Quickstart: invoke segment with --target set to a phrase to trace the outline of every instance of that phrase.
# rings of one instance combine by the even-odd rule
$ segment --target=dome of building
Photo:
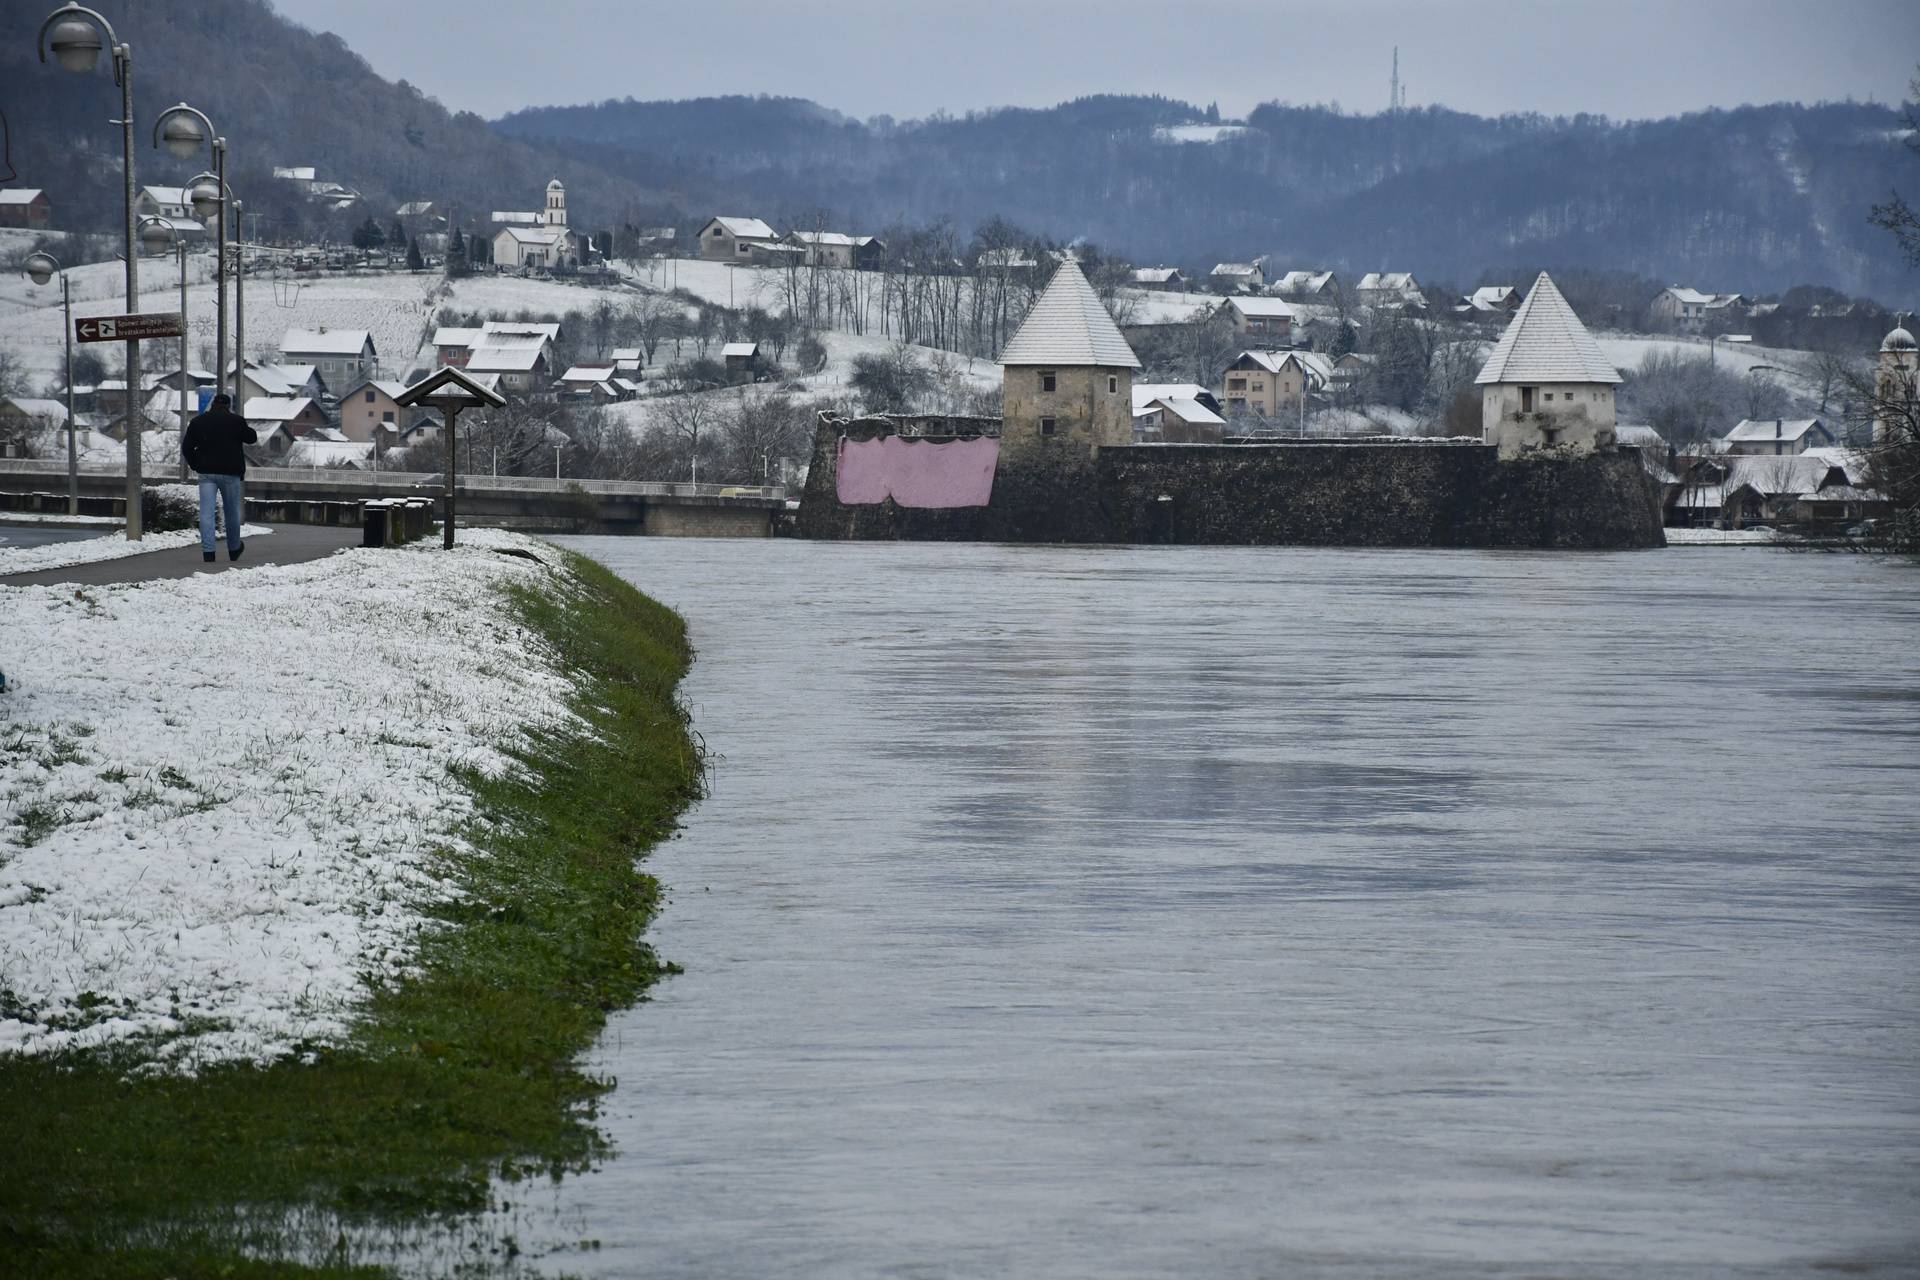
[[[1887,334],[1880,349],[1882,352],[1913,351],[1920,347],[1911,333],[1904,327],[1897,327]]]
[[[556,177],[549,182],[547,188],[548,192],[563,191],[564,187],[560,180]]]

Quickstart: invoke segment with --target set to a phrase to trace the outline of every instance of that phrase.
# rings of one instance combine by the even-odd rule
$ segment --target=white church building
[[[580,265],[586,257],[586,245],[583,237],[567,228],[564,185],[556,177],[547,185],[545,206],[536,225],[506,225],[492,237],[493,260],[497,266],[508,269],[530,268],[549,269]]]

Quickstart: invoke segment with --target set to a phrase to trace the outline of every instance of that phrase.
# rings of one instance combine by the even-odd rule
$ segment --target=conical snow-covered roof
[[[1903,326],[1898,326],[1887,334],[1880,349],[1883,352],[1890,352],[1915,350],[1917,345],[1914,336]]]
[[[1623,380],[1546,273],[1542,272],[1475,380],[1478,385],[1501,383],[1618,383]]]
[[[1063,263],[1000,356],[1000,365],[1092,366],[1138,368],[1141,364],[1076,263],[1070,260]]]

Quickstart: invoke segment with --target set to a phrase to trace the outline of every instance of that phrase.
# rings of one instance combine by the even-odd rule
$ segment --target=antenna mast
[[[1398,49],[1396,45],[1393,49],[1392,75],[1390,83],[1390,102],[1389,107],[1390,113],[1397,113],[1400,106],[1400,86],[1398,66]]]

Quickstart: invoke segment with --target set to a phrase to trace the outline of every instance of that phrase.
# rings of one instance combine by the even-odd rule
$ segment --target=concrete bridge
[[[592,531],[660,536],[768,537],[787,508],[783,487],[748,487],[534,477],[499,477],[467,474],[455,478],[459,522],[558,532]],[[443,478],[439,473],[387,472],[309,468],[250,468],[246,480],[250,519],[299,522],[309,518],[302,509],[312,504],[351,503],[373,498],[416,497],[441,498]],[[59,495],[59,503],[36,502],[35,509],[63,511],[67,471],[64,459],[0,459],[0,495]],[[121,464],[83,464],[77,472],[83,512],[124,516],[125,472]],[[146,485],[181,483],[176,468],[148,469]]]

